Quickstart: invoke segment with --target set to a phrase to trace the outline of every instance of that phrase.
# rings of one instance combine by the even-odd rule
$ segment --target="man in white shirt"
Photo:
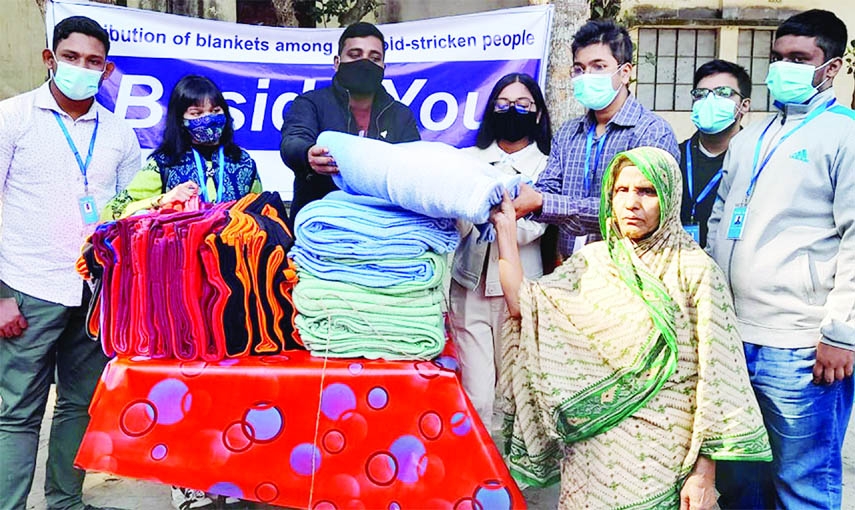
[[[0,304],[0,478],[0,509],[25,509],[35,470],[40,428],[51,382],[57,383],[57,398],[49,443],[45,488],[48,509],[91,509],[81,499],[84,472],[73,467],[73,461],[89,419],[88,408],[95,387],[107,359],[96,342],[89,340],[85,333],[86,301],[91,292],[75,271],[75,263],[86,236],[93,230],[99,211],[113,195],[126,186],[140,166],[140,148],[132,129],[93,99],[101,83],[114,69],[106,59],[109,48],[109,36],[93,19],[73,16],[55,26],[52,49],[45,49],[42,56],[52,78],[37,89],[0,102]]]

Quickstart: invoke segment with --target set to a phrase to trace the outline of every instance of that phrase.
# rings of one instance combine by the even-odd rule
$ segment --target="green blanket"
[[[295,322],[305,346],[315,355],[342,358],[363,357],[371,359],[432,359],[442,351],[446,339],[442,313],[443,294],[440,286],[393,294],[383,293],[383,289],[371,289],[346,283],[322,280],[301,272],[300,279],[293,292],[294,305],[298,312]]]

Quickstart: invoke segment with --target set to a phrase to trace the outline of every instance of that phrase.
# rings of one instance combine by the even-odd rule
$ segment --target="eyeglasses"
[[[525,97],[519,98],[513,101],[503,98],[496,98],[494,105],[494,111],[498,113],[506,113],[512,105],[517,112],[518,113],[523,114],[532,112],[532,106],[534,106],[534,101]]]
[[[597,74],[601,75],[610,73],[615,74],[623,68],[623,64],[619,65],[613,73],[609,65],[601,64],[594,64],[587,69],[588,74]],[[571,78],[577,78],[585,74],[586,74],[586,69],[578,65],[574,65],[571,70],[570,74]]]
[[[720,86],[713,89],[703,88],[699,88],[693,89],[690,93],[694,101],[700,100],[706,98],[711,93],[719,97],[726,98],[730,98],[735,95],[741,98],[745,98],[741,94],[731,87],[727,86]]]

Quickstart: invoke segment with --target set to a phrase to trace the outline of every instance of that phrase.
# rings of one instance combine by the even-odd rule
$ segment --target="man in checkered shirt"
[[[675,136],[668,123],[642,106],[629,92],[628,86],[632,72],[632,42],[626,29],[609,20],[595,20],[587,23],[576,32],[572,46],[574,65],[571,73],[575,98],[588,109],[585,115],[568,121],[559,130],[553,140],[549,161],[534,187],[524,186],[514,203],[518,218],[530,214],[534,220],[559,225],[558,251],[563,259],[572,254],[578,238],[582,242],[600,238],[598,219],[602,174],[616,153],[641,146],[654,146],[668,151],[679,161],[680,154]]]

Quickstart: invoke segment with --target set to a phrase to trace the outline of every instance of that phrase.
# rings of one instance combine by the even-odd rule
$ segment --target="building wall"
[[[740,31],[774,29],[780,22],[796,12],[814,8],[831,10],[846,23],[851,39],[855,34],[855,2],[843,2],[836,0],[659,0],[655,2],[640,0],[623,0],[621,17],[632,29],[633,41],[639,42],[639,29],[654,28],[665,30],[678,29],[711,29],[717,31],[716,57],[749,66],[750,56],[744,41],[740,49]],[[672,124],[679,141],[687,138],[696,130],[690,120],[690,112],[681,107],[670,109],[654,108],[656,112]],[[852,102],[855,79],[844,70],[835,79],[835,90],[840,102],[848,106]],[[753,94],[752,108],[754,112],[743,123],[749,123],[766,115],[764,101]],[[752,76],[755,90],[764,94],[762,84],[766,67],[760,66]],[[640,54],[636,70],[642,78],[645,73],[639,66],[645,66],[644,56]],[[698,66],[706,61],[706,57],[697,59]],[[684,79],[691,81],[690,74],[686,73]],[[755,58],[755,63],[762,59]]]
[[[529,5],[528,0],[432,0],[428,1],[418,0],[385,0],[384,5],[380,10],[379,21],[384,22],[406,21],[487,11],[491,10]]]
[[[34,0],[3,0],[3,12],[0,16],[0,84],[0,100],[13,96],[36,87],[45,80],[47,73],[40,54],[46,45],[44,22],[43,16]]]

